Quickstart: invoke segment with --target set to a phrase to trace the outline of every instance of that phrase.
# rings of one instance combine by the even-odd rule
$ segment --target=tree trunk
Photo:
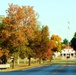
[[[15,52],[14,54],[12,64],[12,68],[15,68]]]
[[[19,57],[18,55],[18,66],[20,62]]]
[[[30,67],[31,63],[31,57],[28,58],[29,60],[28,64]]]
[[[41,58],[39,58],[39,64],[41,64]]]
[[[15,68],[15,59],[13,57],[12,64],[12,68]]]

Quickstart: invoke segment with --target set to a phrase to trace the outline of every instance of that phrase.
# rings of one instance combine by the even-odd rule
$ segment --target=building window
[[[73,56],[73,53],[70,55]]]
[[[70,54],[67,54],[67,58],[70,58]]]
[[[65,53],[64,56],[66,55]]]

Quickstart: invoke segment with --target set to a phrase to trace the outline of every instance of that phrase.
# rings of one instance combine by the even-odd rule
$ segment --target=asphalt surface
[[[29,69],[25,70],[27,69],[17,71],[5,72],[0,72],[0,75],[76,75],[76,66],[72,65],[48,65],[46,66],[45,66],[34,68]]]

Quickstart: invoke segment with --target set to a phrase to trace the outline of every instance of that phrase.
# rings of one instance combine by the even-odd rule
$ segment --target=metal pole
[[[70,22],[68,20],[68,35],[67,33],[68,39],[68,48],[69,46],[69,33],[70,27],[69,26]]]
[[[68,20],[68,36],[67,34],[68,38],[68,52],[69,50],[69,30],[70,30],[69,26],[70,22]],[[68,57],[70,58],[70,53],[68,53]]]

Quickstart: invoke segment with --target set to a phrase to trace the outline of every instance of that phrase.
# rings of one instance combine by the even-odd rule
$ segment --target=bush
[[[4,56],[0,57],[0,64],[6,64],[7,62],[7,60],[6,55],[2,55]]]

